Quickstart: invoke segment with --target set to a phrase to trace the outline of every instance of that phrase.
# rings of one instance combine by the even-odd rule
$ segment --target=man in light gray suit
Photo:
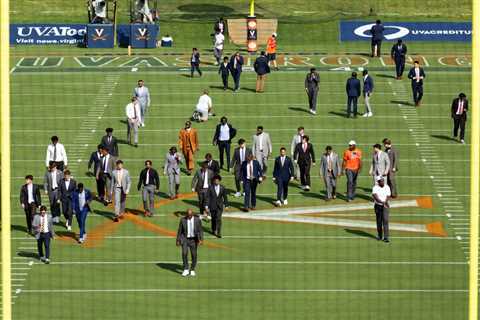
[[[164,171],[164,175],[168,175],[169,195],[171,200],[178,198],[178,192],[180,184],[180,164],[182,164],[182,156],[177,152],[177,148],[174,146],[172,146],[167,154],[165,158]]]
[[[192,180],[192,184],[191,185],[192,191],[197,193],[198,195],[200,214],[207,218],[207,214],[205,208],[207,204],[208,196],[208,190],[212,182],[214,174],[212,170],[208,169],[208,162],[204,161],[206,162],[202,162],[201,167],[195,174]]]
[[[372,161],[369,172],[373,179],[374,185],[377,184],[378,178],[382,177],[386,182],[390,167],[390,162],[389,158],[387,154],[381,150],[381,144],[376,144],[372,147],[374,148],[374,152],[372,157]]]
[[[263,179],[267,178],[266,177],[267,167],[267,162],[269,157],[272,153],[272,145],[271,140],[269,134],[263,131],[263,126],[258,126],[256,135],[253,136],[252,152],[256,159],[260,164],[263,174]]]
[[[135,87],[133,96],[137,97],[137,100],[140,105],[141,115],[140,125],[143,127],[145,126],[145,117],[151,102],[150,97],[149,89],[148,88],[144,86],[144,81],[142,80],[138,80],[138,84],[136,88]]]
[[[38,253],[40,260],[46,264],[50,264],[50,240],[54,238],[55,234],[53,226],[53,219],[51,214],[46,212],[47,211],[46,206],[40,206],[40,214],[34,216],[32,223],[33,232],[37,242]],[[43,247],[45,247],[45,256],[44,254]]]
[[[337,154],[333,151],[331,146],[327,146],[323,155],[322,155],[320,167],[320,173],[324,180],[326,188],[326,196],[325,200],[328,201],[336,198],[336,190],[337,180],[340,176],[342,171],[342,166],[339,158]]]
[[[297,145],[297,144],[302,143],[303,137],[305,135],[304,131],[304,127],[298,127],[297,132],[293,137],[291,144],[291,154],[292,160],[294,157],[295,149]],[[295,179],[298,180],[300,180],[300,170],[298,164],[294,162]]]
[[[63,173],[59,170],[57,170],[57,165],[53,162],[50,166],[49,172],[47,171],[44,177],[44,188],[45,194],[47,194],[49,198],[49,201],[54,223],[60,223],[60,198],[61,194],[59,189],[61,184],[64,177]]]
[[[398,164],[399,158],[398,151],[393,147],[390,139],[384,138],[383,143],[385,148],[385,152],[388,154],[390,162],[390,169],[388,173],[388,179],[387,183],[390,188],[391,192],[391,198],[395,198],[398,196],[398,192],[396,184],[396,174],[398,170]]]
[[[114,221],[118,222],[120,217],[124,214],[125,210],[126,201],[126,197],[130,191],[131,183],[129,172],[123,168],[123,160],[116,160],[116,169],[112,173],[111,193],[115,192],[114,193],[115,201],[115,216]]]

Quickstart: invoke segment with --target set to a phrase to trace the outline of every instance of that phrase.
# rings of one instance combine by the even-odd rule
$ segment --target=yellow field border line
[[[3,30],[0,34],[0,76],[1,118],[0,122],[1,130],[1,191],[2,233],[1,237],[2,243],[2,305],[3,305],[2,312],[4,320],[11,320],[11,275],[10,270],[11,256],[10,229],[10,201],[10,137],[9,82],[9,0],[0,0],[0,30]]]

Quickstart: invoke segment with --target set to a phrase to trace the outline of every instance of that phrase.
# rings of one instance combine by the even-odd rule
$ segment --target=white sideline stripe
[[[449,148],[454,147],[463,147],[471,145],[469,144],[432,144],[430,145],[441,147],[447,147]],[[138,145],[139,147],[148,146],[171,146],[176,144],[174,143],[163,143],[157,144],[153,143],[143,143]],[[45,147],[44,145],[40,146],[37,144],[12,144],[12,146],[31,147],[42,147],[43,150]],[[373,142],[371,143],[360,143],[357,145],[363,147],[367,146],[369,147],[377,142]],[[416,146],[416,143],[411,143],[401,144],[397,143],[396,146]],[[338,146],[345,147],[345,143],[328,143],[332,146]],[[288,145],[291,143],[275,143],[275,142],[271,144],[274,146],[281,146]],[[213,145],[210,143],[200,143],[199,146],[204,147],[210,147]],[[44,159],[40,161],[46,161]]]

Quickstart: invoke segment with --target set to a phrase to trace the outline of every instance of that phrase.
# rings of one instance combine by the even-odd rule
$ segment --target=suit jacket
[[[200,64],[200,53],[198,52],[194,54],[193,53],[191,54],[190,63],[195,66],[199,66]],[[192,62],[193,58],[195,58],[195,63],[193,60]]]
[[[378,175],[387,175],[390,169],[390,162],[389,157],[386,152],[380,151],[378,154],[378,158],[376,153],[374,153],[369,173],[376,176],[378,171]]]
[[[451,114],[452,118],[462,118],[466,120],[467,118],[468,104],[468,100],[466,99],[462,100],[464,101],[463,108],[463,113],[460,115],[455,114],[457,113],[457,112],[460,99],[459,98],[455,98],[452,103],[451,110]]]
[[[349,97],[356,97],[360,96],[361,92],[361,87],[360,80],[352,77],[348,79],[346,85],[346,92]]]
[[[118,157],[119,153],[118,146],[118,142],[116,137],[112,136],[111,139],[110,143],[108,143],[108,136],[106,135],[104,136],[103,136],[101,141],[101,145],[108,148],[110,154],[115,157]]]
[[[385,151],[388,155],[390,162],[390,173],[394,171],[392,170],[395,169],[395,171],[398,171],[398,163],[399,159],[398,152],[394,147],[391,147],[385,150]]]
[[[310,71],[310,73],[308,73],[305,79],[305,88],[310,89],[317,89],[319,85],[320,81],[320,77],[318,72],[314,72],[313,75]]]
[[[307,144],[307,148],[305,152],[303,148],[303,143],[298,143],[295,149],[294,155],[294,159],[300,164],[307,164],[311,162],[315,163],[315,155],[313,145],[310,143]]]
[[[220,132],[222,124],[218,123],[216,127],[213,139],[213,144],[217,144],[219,140],[220,134]],[[231,140],[236,136],[237,130],[229,123],[227,123],[229,130],[229,138],[228,142],[231,143]]]
[[[32,224],[32,228],[34,233],[35,238],[38,240],[40,237],[41,218],[41,214],[36,214],[33,218]],[[47,223],[49,231],[51,235],[51,237],[55,236],[55,232],[53,226],[53,219],[51,214],[50,213],[46,213],[47,219]]]
[[[124,193],[127,194],[129,193],[131,185],[131,179],[128,170],[124,169],[123,170],[123,176],[120,182],[118,179],[120,178],[118,176],[119,170],[114,169],[112,173],[111,191],[113,194],[113,192],[116,187],[118,182],[119,182],[122,188]]]
[[[293,136],[291,144],[291,155],[293,158],[295,151],[295,149],[298,143],[301,143],[302,141],[303,136],[300,136],[298,133]]]
[[[253,135],[252,151],[254,155],[255,154],[263,150],[263,152],[267,152],[269,154],[273,153],[272,152],[272,145],[270,137],[268,133],[264,132],[263,133],[263,145],[261,150],[260,147],[260,138],[257,134]]]
[[[234,68],[234,59],[236,58],[234,54],[230,59],[229,66],[229,68],[232,74],[242,73],[242,67],[244,63],[244,60],[242,56],[239,56],[239,60],[237,61],[236,68]]]
[[[231,161],[230,167],[234,169],[237,174],[239,174],[241,169],[242,163],[240,155],[240,147],[236,147],[234,151],[232,160]],[[244,161],[246,160],[248,155],[252,155],[253,154],[251,149],[247,147],[245,147],[245,150]]]
[[[187,217],[182,217],[180,220],[176,239],[177,243],[183,244],[187,239],[188,233]],[[193,232],[195,237],[197,241],[202,241],[203,239],[203,230],[200,218],[195,215],[191,218],[194,219],[194,230]]]
[[[138,98],[137,99],[141,106],[150,106],[150,101],[151,103],[149,90],[147,87],[143,86],[143,90],[140,90],[140,87],[136,86],[133,93],[133,95]]]
[[[294,170],[293,163],[290,157],[286,156],[285,157],[284,163],[282,167],[281,160],[281,156],[278,156],[275,160],[274,165],[273,176],[276,180],[285,181],[289,181],[293,176],[294,178]]]
[[[29,205],[28,200],[28,195],[27,184],[25,184],[21,187],[20,194],[20,204],[22,204],[26,207],[30,206]],[[33,184],[32,190],[34,202],[37,207],[41,206],[41,199],[40,188],[37,184]]]
[[[415,72],[415,68],[413,67],[409,70],[408,77],[410,79],[411,79],[412,86],[421,85],[423,85],[423,79],[420,79],[418,83],[417,82],[415,78],[416,77]],[[423,68],[420,67],[419,69],[419,73],[420,77],[426,78],[424,77],[426,76],[424,71]]]
[[[209,163],[208,167],[207,168],[211,170],[214,174],[214,176],[219,174],[220,172],[220,166],[218,162],[218,161],[212,159]]]
[[[155,185],[156,189],[158,190],[160,186],[160,181],[158,173],[154,168],[150,168],[150,175],[149,184],[151,185]],[[137,189],[140,190],[142,185],[145,185],[146,181],[146,178],[148,169],[144,168],[141,172],[139,176],[138,184],[137,185]]]
[[[221,62],[218,73],[223,76],[228,76],[230,72],[229,67],[229,63],[226,64],[226,65],[222,62]]]
[[[332,165],[331,172],[334,178],[340,175],[342,171],[342,166],[341,162],[337,153],[333,152],[332,151],[330,155],[332,164],[331,163],[331,167]],[[321,159],[320,168],[320,173],[323,177],[327,177],[329,172],[328,169],[328,158],[326,154],[323,154]]]
[[[381,24],[377,24],[373,25],[370,31],[371,31],[372,36],[372,40],[379,41],[383,40],[384,26]]]
[[[370,93],[373,91],[374,85],[373,78],[369,75],[365,78],[364,76],[363,83],[363,90],[364,94],[369,93]]]
[[[263,172],[261,168],[260,164],[257,160],[253,160],[253,178],[257,180],[261,177],[263,176]],[[247,181],[248,173],[247,174],[248,161],[244,161],[241,166],[241,173],[242,179],[244,182]]]
[[[111,176],[116,164],[116,158],[109,154],[108,157],[109,158],[105,160],[105,162],[107,174]],[[100,164],[98,167],[96,175],[99,176],[99,174],[104,172],[105,171],[104,164],[104,158],[103,156],[100,160]]]
[[[195,192],[198,192],[203,189],[204,181],[204,172],[200,169],[198,170],[197,170],[192,180],[191,187],[191,188],[195,190]],[[209,169],[207,169],[208,186],[210,186],[214,175],[213,171]]]
[[[70,181],[68,188],[67,188],[65,183],[65,179],[62,179],[61,183],[59,186],[60,199],[63,201],[72,200],[72,195],[75,190],[76,190],[77,186],[77,184],[75,180],[71,178]]]
[[[49,192],[52,191],[52,175],[51,171],[47,171],[45,174],[44,179],[44,190]],[[56,176],[57,186],[59,189],[61,183],[63,179],[63,174],[60,170],[56,170],[57,172]]]
[[[198,148],[198,139],[197,130],[193,128],[191,128],[189,133],[185,128],[184,128],[180,130],[179,136],[179,140],[178,142],[180,150],[184,153],[188,152],[187,151],[187,147],[190,146],[190,147],[194,153]]]
[[[176,154],[172,155],[168,152],[165,158],[164,169],[164,174],[175,174],[179,175],[180,173],[180,169],[179,164],[183,163],[182,162],[182,156],[178,153],[174,153]]]
[[[270,68],[268,64],[268,60],[266,56],[262,55],[258,57],[257,57],[254,63],[254,69],[258,76],[259,75],[264,75],[270,73]]]
[[[229,206],[228,205],[228,201],[227,192],[224,186],[220,185],[219,186],[220,188],[218,196],[215,190],[215,186],[212,184],[209,188],[207,194],[207,205],[209,210],[212,211],[218,211],[223,212],[224,208]]]
[[[73,212],[76,213],[80,213],[79,194],[78,190],[75,190],[72,194],[72,204]],[[91,211],[90,206],[91,205],[89,205],[93,198],[91,193],[89,189],[84,189],[85,195],[85,205],[83,209],[88,211],[89,212]]]
[[[88,169],[89,171],[93,163],[93,172],[96,173],[97,173],[98,169],[101,164],[100,159],[101,159],[101,155],[99,155],[98,151],[94,151],[93,153],[92,151],[88,164]]]
[[[399,48],[398,44],[394,44],[392,47],[391,52],[391,56],[393,60],[396,60],[401,59],[406,57],[407,51],[407,47],[406,45],[402,43],[402,44]]]

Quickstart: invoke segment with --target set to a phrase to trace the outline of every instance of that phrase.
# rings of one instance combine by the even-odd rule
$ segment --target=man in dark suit
[[[64,170],[64,177],[62,181],[59,186],[59,190],[60,198],[62,206],[62,212],[66,220],[66,226],[68,231],[71,231],[73,212],[73,208],[72,197],[73,193],[77,188],[75,180],[71,178],[71,174],[69,170]]]
[[[195,268],[197,263],[197,249],[199,244],[200,246],[203,242],[203,231],[201,221],[199,217],[193,214],[193,210],[188,208],[186,217],[182,217],[180,221],[176,239],[176,246],[182,246],[182,254],[183,266],[184,270],[181,276],[196,276]],[[188,256],[188,252],[190,251],[192,259],[191,265],[189,269]]]
[[[191,78],[195,77],[194,76],[194,71],[196,70],[201,78],[202,74],[202,73],[199,67],[200,65],[200,54],[197,48],[193,48],[190,60],[191,68]]]
[[[218,73],[221,75],[223,86],[224,91],[226,91],[228,88],[228,78],[230,73],[229,66],[229,58],[224,56],[223,61],[220,65]]]
[[[415,61],[414,63],[414,67],[411,68],[408,74],[408,78],[411,79],[411,83],[413,94],[413,99],[416,107],[420,106],[423,95],[423,81],[425,77],[425,73],[423,69],[423,68],[420,67],[419,61]]]
[[[205,155],[205,160],[207,163],[207,168],[213,172],[214,176],[219,175],[220,173],[220,167],[219,163],[215,160],[213,158],[210,152]]]
[[[220,169],[224,169],[224,153],[226,153],[227,167],[227,172],[230,168],[230,155],[231,141],[236,135],[236,129],[229,123],[227,118],[224,116],[220,119],[220,123],[216,127],[213,139],[213,146],[217,145],[219,150],[220,165]]]
[[[309,135],[304,135],[301,143],[297,144],[294,153],[294,160],[298,165],[300,170],[301,188],[306,191],[310,191],[310,170],[312,163],[315,167],[315,155],[313,145],[309,141]]]
[[[305,88],[308,98],[309,103],[310,113],[316,115],[317,99],[319,88],[320,78],[319,73],[315,71],[317,70],[315,68],[311,68],[309,73],[307,75],[304,82]]]
[[[363,93],[366,109],[365,114],[364,112],[363,117],[369,117],[373,116],[372,109],[370,104],[370,100],[374,87],[374,83],[372,77],[368,74],[368,70],[364,69],[362,73],[363,77]]]
[[[96,173],[97,185],[99,188],[99,192],[97,196],[98,200],[106,206],[112,202],[112,194],[111,189],[112,177],[112,173],[115,168],[116,164],[116,158],[110,155],[109,151],[106,147],[102,147],[102,155],[100,164]]]
[[[50,167],[50,170],[45,173],[44,180],[44,191],[47,196],[48,194],[50,207],[53,218],[54,223],[60,223],[60,196],[59,187],[63,180],[63,171],[57,170],[57,166],[55,162],[53,162]]]
[[[384,138],[383,142],[385,150],[389,158],[390,166],[387,177],[387,183],[390,188],[391,192],[391,197],[395,199],[398,195],[396,184],[396,174],[398,170],[399,155],[397,149],[393,147],[390,139]]]
[[[155,192],[159,190],[160,186],[159,174],[152,166],[152,160],[145,160],[145,167],[140,173],[140,174],[137,186],[137,190],[140,191],[143,185],[142,197],[144,209],[144,216],[148,217],[152,217],[154,213],[154,202]]]
[[[212,232],[216,237],[221,238],[222,214],[225,208],[228,208],[228,203],[227,192],[224,186],[220,185],[221,177],[217,175],[213,177],[213,182],[208,191],[207,196],[207,205],[205,209],[209,212],[211,216]]]
[[[241,182],[243,181],[242,177],[241,166],[242,168],[242,163],[246,160],[249,155],[252,155],[252,150],[246,146],[245,140],[242,137],[238,142],[238,147],[234,151],[233,159],[229,167],[233,168],[233,172],[235,176],[235,180],[236,190],[235,197],[241,197]]]
[[[267,57],[266,56],[264,51],[261,51],[261,56],[257,57],[254,63],[254,69],[257,75],[256,86],[256,93],[260,93],[264,92],[265,81],[268,73],[270,73],[270,69]]]
[[[110,154],[113,156],[118,158],[119,156],[118,143],[117,138],[113,136],[113,128],[108,128],[104,131],[106,131],[106,135],[102,137],[101,143],[100,144],[108,148]]]
[[[357,116],[357,111],[358,97],[360,96],[361,90],[361,86],[360,82],[357,78],[357,73],[353,71],[351,77],[347,80],[346,85],[346,92],[348,97],[347,102],[347,113],[348,117],[352,118]]]
[[[91,171],[92,169],[92,164],[93,166],[93,174],[95,174],[97,172],[98,168],[101,164],[102,150],[103,146],[104,145],[100,144],[97,147],[97,151],[92,152],[88,163],[88,171]],[[98,191],[98,183],[97,185],[97,193]]]
[[[41,202],[40,187],[37,185],[33,184],[33,176],[28,174],[25,178],[25,184],[21,187],[20,194],[20,203],[25,213],[27,225],[27,231],[30,235],[32,232],[32,220],[36,213],[36,209],[41,206]]]
[[[244,197],[244,204],[243,211],[255,210],[256,204],[256,191],[258,184],[262,182],[263,171],[262,170],[259,161],[255,160],[253,154],[249,154],[246,159],[242,164],[241,170],[244,189],[245,196]]]
[[[370,31],[372,36],[371,43],[371,47],[372,51],[371,56],[374,57],[380,57],[381,55],[381,44],[383,39],[384,33],[384,27],[381,22],[380,20],[376,20],[376,21],[375,25],[373,25]]]
[[[392,46],[391,52],[391,56],[392,60],[394,60],[396,68],[396,79],[401,81],[404,70],[407,51],[407,47],[403,42],[401,39],[398,39],[397,43]]]
[[[276,206],[287,205],[288,203],[287,196],[288,198],[288,190],[289,182],[293,181],[294,175],[294,169],[292,160],[286,155],[286,148],[282,147],[280,150],[280,155],[275,160],[273,174],[273,179],[277,186],[277,200],[275,203]]]
[[[230,71],[235,83],[234,90],[235,92],[239,91],[240,87],[240,79],[242,71],[242,67],[244,63],[244,59],[243,58],[238,51],[233,55],[231,56],[229,65]]]
[[[207,201],[207,193],[212,181],[214,175],[212,171],[208,168],[208,164],[205,160],[201,165],[201,167],[195,174],[192,180],[191,187],[193,192],[196,192],[198,196],[198,200],[199,204],[200,214],[206,218],[207,218],[207,213],[205,212],[205,208]]]
[[[465,130],[467,118],[468,105],[468,101],[464,93],[460,93],[458,97],[453,100],[451,108],[451,116],[454,122],[453,136],[456,140],[458,135],[458,131],[460,128],[460,134],[459,141],[463,144],[465,143],[464,139],[465,135]]]

